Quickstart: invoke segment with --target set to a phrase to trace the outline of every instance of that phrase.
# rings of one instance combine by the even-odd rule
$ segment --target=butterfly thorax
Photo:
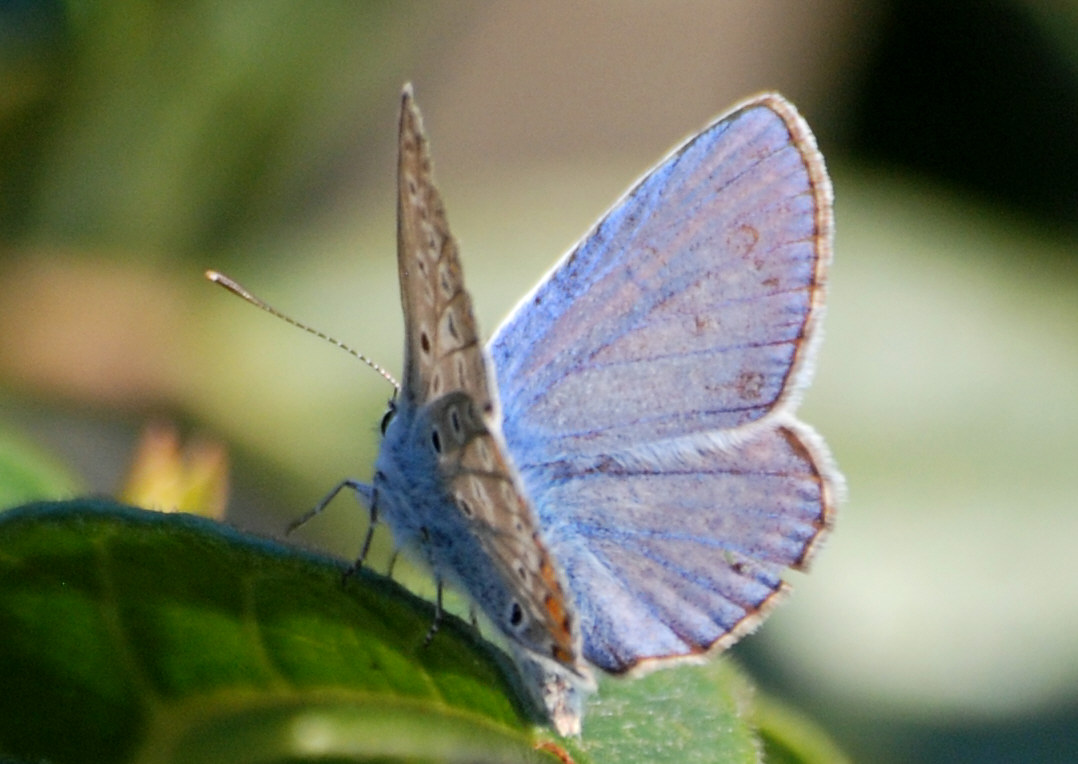
[[[452,518],[446,518],[445,503],[448,499],[437,477],[437,458],[431,447],[430,437],[425,437],[424,427],[417,427],[417,408],[403,401],[394,405],[392,416],[385,428],[384,438],[375,466],[374,485],[379,517],[387,522],[393,534],[395,544],[403,550],[413,554],[421,552],[420,558],[438,572],[436,562],[428,548],[432,532],[438,530],[445,522],[453,523]]]

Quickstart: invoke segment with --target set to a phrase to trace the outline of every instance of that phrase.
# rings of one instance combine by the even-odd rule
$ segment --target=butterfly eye
[[[390,401],[380,423],[380,430],[383,436],[385,434],[391,421],[394,417],[396,413],[396,407],[394,402]]]

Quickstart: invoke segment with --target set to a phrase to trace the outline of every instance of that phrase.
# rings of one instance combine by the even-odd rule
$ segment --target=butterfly
[[[832,188],[814,137],[791,103],[771,92],[744,101],[681,145],[638,181],[521,301],[484,348],[442,200],[433,179],[428,141],[409,84],[401,97],[398,172],[398,267],[405,333],[404,376],[382,422],[382,441],[371,484],[345,479],[297,525],[322,509],[343,486],[352,487],[369,509],[371,522],[358,564],[364,559],[376,522],[388,523],[398,548],[417,554],[436,577],[439,614],[443,583],[465,592],[507,638],[529,687],[562,733],[580,731],[580,700],[593,686],[589,665],[614,674],[638,673],[720,651],[756,627],[786,591],[785,570],[805,568],[830,530],[844,483],[822,438],[793,414],[809,380],[820,339],[833,237]],[[207,276],[276,314],[281,315],[219,273]]]
[[[405,330],[404,377],[386,419],[372,484],[360,488],[374,518],[387,521],[397,545],[417,551],[437,579],[465,591],[519,651],[560,675],[585,677],[587,663],[617,675],[721,650],[755,627],[785,591],[784,570],[805,567],[831,527],[842,480],[821,437],[793,416],[801,391],[809,381],[820,335],[833,234],[832,187],[812,133],[792,105],[775,93],[745,101],[678,148],[639,181],[518,305],[484,349],[440,194],[433,181],[429,145],[409,85],[400,105],[398,182],[398,265]]]

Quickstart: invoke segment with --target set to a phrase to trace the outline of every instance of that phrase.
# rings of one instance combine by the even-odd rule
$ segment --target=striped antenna
[[[350,346],[283,313],[256,296],[237,282],[226,276],[214,270],[206,270],[205,275],[208,280],[218,284],[249,303],[298,328],[333,344],[363,362],[392,384],[399,393],[400,386],[393,376],[381,366]]]

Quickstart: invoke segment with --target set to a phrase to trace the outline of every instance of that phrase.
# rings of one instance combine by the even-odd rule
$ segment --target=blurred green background
[[[489,333],[523,293],[623,190],[671,146],[745,95],[777,88],[797,104],[815,129],[834,176],[838,235],[827,335],[802,415],[826,436],[851,486],[834,535],[812,572],[760,632],[733,650],[761,684],[815,716],[856,759],[870,761],[1022,761],[1069,759],[1078,743],[1078,308],[1078,4],[1017,2],[737,2],[500,4],[473,2],[6,2],[0,5],[0,437],[56,466],[55,492],[115,492],[143,424],[160,416],[227,443],[233,455],[231,523],[276,534],[344,475],[368,478],[388,386],[355,360],[250,308],[201,279],[208,266],[233,275],[284,310],[358,347],[393,371],[399,368],[401,337],[394,254],[395,119],[400,86],[412,80],[430,134],[438,176],[483,328]],[[352,557],[366,520],[344,497],[302,534],[302,542]]]

